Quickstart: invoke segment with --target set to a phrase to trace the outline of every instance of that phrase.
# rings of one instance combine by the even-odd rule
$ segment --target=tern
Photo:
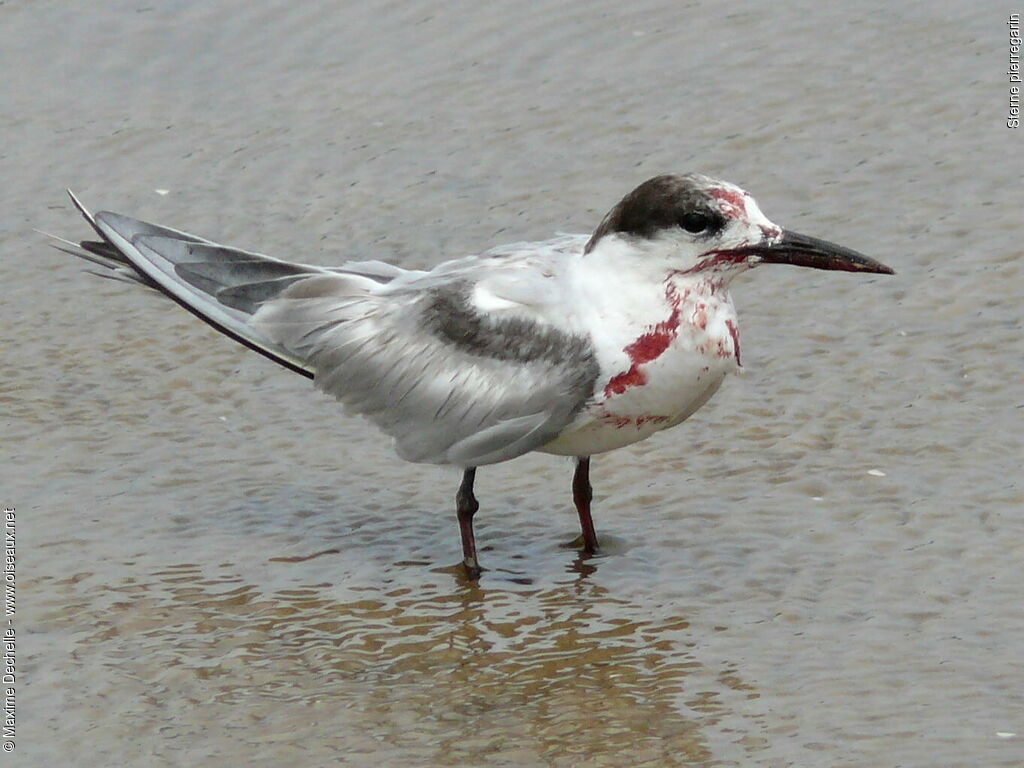
[[[72,201],[100,238],[57,246],[109,270],[101,274],[154,288],[237,342],[298,373],[394,438],[398,454],[407,461],[454,465],[464,471],[455,500],[465,569],[472,580],[481,575],[472,522],[479,506],[474,493],[475,469],[537,451],[576,458],[571,492],[583,532],[577,542],[588,555],[599,549],[591,514],[590,456],[630,445],[681,423],[708,401],[741,360],[737,315],[728,289],[736,276],[763,263],[891,275],[894,270],[853,250],[781,228],[766,217],[749,194],[733,184],[697,174],[657,176],[642,183],[613,207],[592,233],[510,245],[441,263],[428,271],[408,270],[380,261],[350,261],[334,268],[288,262],[110,212],[91,214],[69,190]]]

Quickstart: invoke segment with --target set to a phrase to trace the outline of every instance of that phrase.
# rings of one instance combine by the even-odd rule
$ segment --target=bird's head
[[[689,274],[727,284],[735,274],[762,263],[777,263],[831,270],[893,274],[892,269],[862,254],[826,241],[782,229],[767,218],[750,195],[735,185],[698,174],[656,176],[643,183],[623,198],[605,217],[586,246],[584,254],[631,261],[630,267],[658,272]]]

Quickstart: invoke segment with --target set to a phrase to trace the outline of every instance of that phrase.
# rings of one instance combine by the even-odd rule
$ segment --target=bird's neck
[[[672,283],[695,294],[712,295],[725,291],[736,276],[751,267],[746,259],[737,260],[733,254],[712,251],[698,257],[673,251],[664,241],[632,240],[607,234],[591,252],[582,254],[578,266],[582,275],[610,286],[616,291],[628,291],[632,285],[642,290]]]
[[[728,288],[736,274],[736,270],[717,270],[711,269],[698,272],[691,272],[675,270],[668,271],[664,278],[664,284],[673,286],[677,294],[704,298],[711,297],[717,297],[728,300]]]

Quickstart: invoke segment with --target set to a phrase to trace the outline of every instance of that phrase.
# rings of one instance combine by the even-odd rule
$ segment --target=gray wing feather
[[[371,278],[380,283],[388,283],[398,278],[420,277],[427,274],[427,272],[416,270],[409,270],[377,260],[355,261],[346,262],[342,267],[327,268],[326,271],[340,273],[354,274]]]
[[[207,296],[222,308],[236,311],[239,318],[243,320],[256,311],[259,304],[277,295],[292,283],[320,271],[312,267],[276,260],[262,255],[214,244],[188,242],[173,238],[143,235],[134,237],[133,243],[149,256],[150,263],[165,273],[170,280],[185,283],[200,299]]]
[[[100,212],[93,217],[72,194],[72,201],[105,242],[82,243],[83,252],[69,252],[111,270],[112,276],[135,281],[160,290],[221,331],[291,369],[312,376],[308,364],[257,331],[248,321],[262,303],[273,299],[294,283],[312,276],[353,272],[357,279],[366,283],[382,284],[406,275],[406,270],[379,262],[354,262],[330,269],[316,266],[288,262],[261,254],[221,245],[201,237],[167,227],[152,224],[111,212]]]
[[[225,334],[293,370],[312,377],[312,371],[304,362],[256,331],[248,322],[260,304],[275,297],[297,280],[329,272],[325,268],[288,262],[260,254],[224,246],[194,235],[109,212],[100,212],[93,217],[72,194],[72,200],[104,242],[81,242],[82,252],[69,251],[75,255],[111,270],[111,276],[141,283],[164,293]],[[370,264],[381,280],[386,271],[375,264]],[[395,266],[388,274],[403,272]]]
[[[96,226],[105,238],[124,255],[139,272],[156,284],[158,288],[225,333],[294,370],[303,371],[305,366],[285,350],[253,332],[247,323],[250,313],[219,300],[217,294],[220,287],[232,287],[228,281],[218,287],[188,280],[177,272],[177,267],[182,264],[186,274],[192,260],[202,264],[202,256],[193,257],[194,250],[201,254],[203,250],[214,246],[196,238],[115,214],[101,212],[95,216]],[[230,280],[230,266],[224,270],[225,281]],[[246,284],[242,281],[236,281],[235,285]]]
[[[121,276],[158,289],[229,336],[292,369],[313,376],[318,387],[340,399],[350,410],[365,416],[395,438],[399,454],[410,461],[476,466],[503,461],[533,450],[553,440],[592,396],[598,371],[589,339],[558,330],[538,318],[557,315],[558,292],[525,274],[533,267],[520,248],[443,264],[428,272],[406,270],[377,261],[351,262],[332,268],[296,264],[217,244],[197,236],[107,212],[93,216],[72,196],[75,204],[104,241],[81,243],[85,253],[72,252]],[[485,286],[526,312],[485,314],[475,309],[469,298],[474,285]],[[547,256],[559,257],[580,244],[570,239],[554,243]],[[531,315],[530,302],[548,305]]]
[[[528,320],[492,318],[472,310],[466,285],[450,284],[425,290],[413,283],[398,290],[385,290],[355,276],[331,275],[296,282],[276,299],[262,305],[250,322],[260,332],[314,368],[316,386],[340,399],[350,410],[365,416],[394,438],[400,456],[414,462],[478,466],[507,460],[539,447],[554,439],[592,395],[597,369],[589,341]]]

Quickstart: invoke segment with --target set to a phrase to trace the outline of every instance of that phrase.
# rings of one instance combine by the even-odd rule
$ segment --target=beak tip
[[[826,270],[831,270],[894,275],[896,270],[859,252],[829,242],[788,230],[784,230],[781,239],[769,246],[762,255],[766,262],[783,263]]]
[[[871,274],[877,274],[892,275],[896,274],[894,270],[886,265],[879,264],[877,265],[869,265],[861,267],[854,271],[858,271]]]

